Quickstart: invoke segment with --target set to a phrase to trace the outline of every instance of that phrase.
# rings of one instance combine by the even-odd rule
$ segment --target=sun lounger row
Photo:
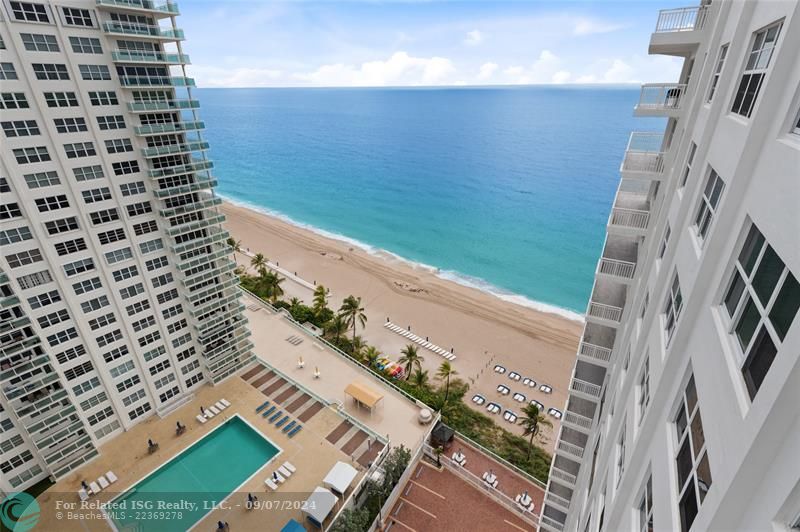
[[[216,415],[219,415],[222,411],[231,406],[231,403],[227,400],[223,398],[218,401],[213,405],[207,408],[201,407],[201,413],[196,416],[197,421],[203,425],[207,420],[212,418]]]
[[[105,475],[102,475],[95,481],[88,483],[88,488],[83,487],[77,492],[81,501],[84,501],[88,499],[90,495],[95,495],[107,488],[118,480],[117,476],[112,471],[108,471]],[[87,484],[83,482],[85,487]]]
[[[285,340],[289,343],[295,346],[296,346],[303,342],[303,338],[300,337],[296,335],[288,336]]]
[[[265,401],[263,404],[256,408],[256,413],[261,413],[263,418],[268,418],[269,423],[273,424],[273,422],[278,429],[284,425],[282,432],[291,438],[301,430],[302,430],[302,426],[297,420],[293,420],[287,424],[290,418],[290,416],[279,409],[277,405],[270,405],[270,401]]]
[[[279,485],[284,483],[290,476],[296,472],[296,468],[289,462],[285,461],[277,470],[273,472],[272,476],[264,480],[265,485],[272,489],[274,491],[278,489]]]
[[[388,321],[383,325],[390,330],[400,335],[405,337],[427,349],[451,361],[456,359],[456,355],[438,346],[415,334]]]

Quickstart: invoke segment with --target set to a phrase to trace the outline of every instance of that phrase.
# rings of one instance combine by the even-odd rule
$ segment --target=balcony
[[[179,206],[171,207],[159,210],[159,214],[164,218],[168,218],[202,210],[211,207],[215,207],[221,205],[223,201],[221,198],[215,197],[210,197],[210,198],[185,204]]]
[[[191,141],[188,142],[151,147],[142,149],[142,153],[144,157],[149,158],[185,153],[208,150],[210,146],[208,142],[204,141]]]
[[[142,102],[129,102],[127,105],[128,110],[134,113],[147,113],[159,111],[177,111],[189,109],[196,109],[200,107],[199,101],[191,99],[177,99],[175,100],[152,101]]]
[[[570,500],[558,495],[551,491],[547,491],[545,499],[547,503],[560,508],[565,511],[568,511],[570,506]]]
[[[130,88],[160,88],[183,87],[195,87],[195,80],[191,78],[179,76],[120,76],[120,82],[123,87]]]
[[[175,53],[152,52],[129,50],[116,50],[112,52],[112,61],[116,63],[151,64],[157,64],[180,65],[190,64],[190,60],[188,55]]]
[[[201,220],[194,221],[179,225],[169,227],[165,230],[169,236],[174,237],[187,232],[212,226],[213,225],[220,224],[225,221],[225,216],[221,214],[208,216]],[[154,191],[157,197],[159,191]]]
[[[607,229],[609,233],[625,236],[642,236],[646,235],[649,222],[650,211],[649,190],[651,183],[645,181],[631,180],[621,180],[608,221]]]
[[[550,473],[550,479],[554,479],[560,482],[565,484],[570,487],[574,487],[577,482],[577,476],[570,473],[559,468],[554,461]]]
[[[218,182],[214,179],[200,178],[193,183],[160,189],[154,191],[154,195],[159,199],[165,199],[176,196],[209,189],[217,186]]]
[[[601,278],[596,280],[587,309],[586,316],[587,322],[592,322],[601,325],[611,327],[618,327],[622,319],[627,293],[627,288],[623,285],[606,281]]]
[[[177,41],[184,40],[184,33],[182,29],[163,28],[159,26],[135,23],[110,21],[103,23],[103,31],[111,36],[144,38],[163,41]]]
[[[641,86],[640,99],[634,110],[635,116],[641,116],[674,117],[678,115],[681,108],[686,90],[686,84],[666,83],[668,84],[645,84]]]
[[[203,121],[177,121],[179,122],[174,122],[154,124],[145,125],[134,127],[134,133],[139,136],[155,135],[169,133],[192,131],[205,129],[205,125]]]
[[[708,16],[708,6],[693,6],[683,8],[660,10],[655,30],[651,37],[649,48],[649,54],[661,54],[687,57],[699,45]]]
[[[587,322],[579,346],[577,355],[579,359],[582,359],[588,362],[606,367],[610,364],[616,333],[614,328],[596,324],[591,322]]]
[[[602,387],[606,374],[605,368],[601,366],[577,359],[570,385],[570,393],[575,395],[580,398],[595,402],[601,397]]]
[[[213,163],[211,160],[201,159],[192,159],[191,162],[184,164],[160,168],[152,169],[148,171],[148,176],[155,179],[190,173],[207,170],[213,168]]]
[[[633,239],[614,235],[615,234],[608,234],[601,258],[598,262],[596,274],[597,280],[602,279],[609,279],[621,283],[628,284],[634,279],[636,272],[636,266],[638,259],[638,242]]]
[[[620,170],[623,178],[640,179],[650,180],[663,178],[665,166],[664,164],[666,153],[664,146],[664,134],[657,132],[632,132]]]
[[[578,460],[582,460],[584,449],[581,447],[565,441],[560,439],[556,447],[557,451]]]
[[[127,11],[125,12],[148,14],[157,17],[166,17],[180,14],[177,4],[173,2],[157,3],[147,0],[96,0],[97,7],[101,9],[108,9],[116,11]]]
[[[541,528],[547,531],[560,532],[564,531],[564,523],[558,521],[551,517],[547,515],[541,515],[540,522]]]

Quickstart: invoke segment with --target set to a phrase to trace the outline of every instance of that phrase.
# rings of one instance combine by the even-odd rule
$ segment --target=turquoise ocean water
[[[601,250],[607,218],[619,179],[618,170],[630,131],[664,129],[662,120],[634,118],[631,113],[640,93],[638,87],[541,87],[507,88],[392,89],[198,89],[220,193],[228,199],[346,239],[377,252],[384,250],[424,267],[438,268],[441,276],[469,284],[523,304],[582,313],[590,294],[595,265]]]

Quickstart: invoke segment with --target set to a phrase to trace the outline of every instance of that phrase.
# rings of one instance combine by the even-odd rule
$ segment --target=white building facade
[[[607,238],[598,268],[550,474],[540,528],[549,531],[779,531],[800,529],[800,240],[800,5],[797,1],[713,0],[699,6],[661,11],[648,52],[685,58],[679,81],[643,86],[636,115],[667,117],[665,132],[634,132],[622,162],[620,186],[609,218]]]
[[[189,61],[182,48],[183,32],[176,27],[177,4],[144,0],[0,1],[0,251],[0,492],[19,491],[47,477],[60,478],[98,454],[98,445],[153,415],[163,415],[188,400],[198,386],[223,380],[254,359],[224,229],[208,161],[191,80],[184,70]]]

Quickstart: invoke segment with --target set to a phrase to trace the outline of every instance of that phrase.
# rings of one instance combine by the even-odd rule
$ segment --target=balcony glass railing
[[[132,50],[126,51],[118,50],[112,52],[112,59],[114,62],[131,63],[148,63],[171,64],[177,65],[190,63],[189,56],[185,54],[157,52],[134,51]]]
[[[708,11],[706,6],[695,6],[683,8],[660,10],[655,31],[657,33],[692,31],[702,29],[704,25]]]
[[[189,163],[168,167],[149,170],[148,173],[149,177],[154,178],[162,178],[182,174],[206,170],[213,168],[213,161],[209,160],[204,160],[196,159]]]
[[[120,76],[120,82],[123,87],[195,87],[195,80],[192,78],[177,76]]]
[[[103,29],[106,33],[130,36],[152,38],[166,40],[184,40],[184,33],[182,29],[163,28],[158,26],[134,23],[110,21],[103,23]]]
[[[640,99],[636,107],[636,111],[667,111],[680,109],[683,98],[686,91],[686,84],[666,83],[658,84],[645,84],[641,86]]]
[[[225,219],[224,215],[220,214],[206,217],[202,220],[199,220],[167,228],[167,234],[173,237],[183,233],[203,228],[222,223]]]
[[[214,197],[209,199],[190,203],[182,206],[172,208],[160,209],[159,214],[163,217],[167,218],[201,210],[206,208],[220,205],[223,202],[221,198]]]
[[[200,107],[200,104],[198,100],[188,99],[180,99],[178,100],[152,101],[148,102],[129,102],[127,105],[128,110],[132,112],[145,112],[196,109]]]
[[[204,141],[194,141],[190,142],[151,147],[142,149],[142,154],[146,157],[158,157],[160,156],[208,150],[210,146],[208,142]]]
[[[205,129],[205,125],[203,121],[180,121],[161,124],[153,124],[138,126],[133,129],[136,135],[150,135],[185,131],[200,130]]]
[[[206,190],[217,186],[218,182],[213,179],[199,179],[194,183],[155,190],[154,194],[157,198],[162,199],[168,198],[173,196]]]
[[[663,133],[653,132],[633,132],[630,137],[621,169],[624,172],[631,172],[651,174],[661,174],[664,170],[665,151],[663,151],[664,137]]]
[[[156,3],[148,0],[96,0],[96,5],[101,7],[118,8],[130,10],[153,12],[157,14],[172,15],[179,15],[178,5],[173,2]]]

